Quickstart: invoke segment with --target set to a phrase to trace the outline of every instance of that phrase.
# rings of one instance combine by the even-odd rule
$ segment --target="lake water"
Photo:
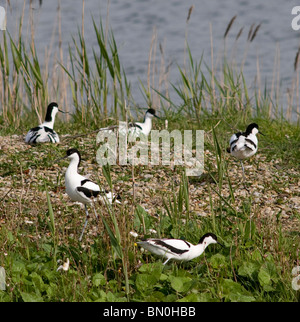
[[[257,74],[257,61],[259,61],[261,84],[267,83],[271,87],[273,77],[276,52],[280,51],[279,59],[280,83],[284,96],[292,81],[295,76],[294,69],[294,60],[300,44],[300,30],[296,31],[292,29],[291,22],[294,17],[291,13],[293,7],[297,5],[297,1],[275,0],[269,1],[255,0],[247,1],[229,0],[223,1],[217,0],[112,0],[109,3],[109,26],[113,31],[118,46],[121,62],[132,85],[134,98],[138,104],[145,104],[140,91],[140,80],[146,85],[149,51],[154,28],[157,33],[157,43],[163,45],[166,65],[170,64],[169,81],[174,83],[178,82],[179,74],[177,65],[183,66],[186,31],[188,41],[194,60],[199,61],[202,55],[205,62],[211,67],[211,33],[213,41],[214,64],[218,63],[221,54],[224,50],[224,32],[233,15],[237,16],[229,32],[226,43],[228,57],[233,54],[233,46],[238,63],[242,61],[247,43],[247,35],[252,24],[261,26],[254,40],[249,45],[244,68],[244,73],[249,85],[253,85]],[[35,22],[35,42],[39,57],[43,57],[46,48],[51,41],[53,29],[57,21],[57,0],[42,0],[42,6],[35,0],[33,2]],[[68,44],[72,42],[72,35],[76,35],[77,28],[81,26],[82,6],[82,0],[61,0],[61,9],[64,56],[68,56]],[[88,48],[95,46],[96,42],[91,16],[98,22],[101,16],[105,25],[107,14],[107,0],[85,0],[85,37]],[[10,0],[11,8],[7,14],[7,30],[13,35],[16,31],[16,22],[22,11],[23,0]],[[24,24],[24,31],[28,26],[29,15],[27,2]],[[243,31],[234,48],[235,37],[243,26]],[[188,23],[186,22],[189,9],[193,5],[194,7]],[[0,5],[6,6],[6,1],[0,0]],[[156,58],[160,59],[158,47]],[[53,45],[58,47],[58,38]]]

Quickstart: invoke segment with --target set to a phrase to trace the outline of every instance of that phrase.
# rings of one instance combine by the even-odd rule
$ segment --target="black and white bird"
[[[243,164],[243,160],[252,156],[257,152],[258,146],[258,140],[256,135],[259,133],[263,135],[259,130],[259,126],[255,123],[251,123],[247,128],[245,132],[239,132],[232,135],[229,142],[230,146],[227,148],[227,152],[238,159],[240,161],[242,168],[244,182],[245,180],[245,173]]]
[[[42,124],[29,130],[25,138],[25,142],[29,144],[43,143],[47,142],[58,143],[60,142],[58,134],[53,130],[54,123],[57,112],[68,113],[63,111],[58,108],[58,104],[54,102],[53,102],[48,105],[45,120]]]
[[[153,117],[155,117],[159,119],[161,118],[156,115],[156,113],[155,109],[151,108],[146,111],[145,115],[144,120],[143,122],[131,122],[127,124],[126,122],[119,122],[119,126],[112,126],[105,128],[100,129],[100,131],[115,131],[115,129],[118,129],[119,133],[123,135],[127,134],[130,135],[135,135],[137,136],[141,134],[148,136],[152,128],[152,121]]]
[[[208,245],[216,243],[223,247],[223,245],[219,243],[215,234],[211,233],[207,233],[201,237],[198,244],[194,245],[184,240],[178,239],[157,239],[153,238],[138,242],[138,245],[154,254],[167,258],[163,265],[164,265],[171,259],[182,261],[188,261],[193,259],[201,255],[205,250]]]
[[[119,196],[115,196],[112,192],[101,190],[99,186],[95,183],[89,179],[83,176],[78,173],[78,168],[80,164],[81,160],[81,156],[78,150],[74,148],[70,148],[72,149],[67,150],[65,158],[70,158],[70,163],[65,174],[65,181],[66,191],[71,200],[82,203],[85,207],[86,219],[82,232],[80,236],[79,241],[81,241],[86,227],[88,222],[89,215],[87,205],[92,204],[95,198],[102,197],[103,201],[105,197],[109,203],[114,203],[112,202],[121,203],[115,199],[119,199]],[[98,218],[95,207],[93,206],[96,218]]]

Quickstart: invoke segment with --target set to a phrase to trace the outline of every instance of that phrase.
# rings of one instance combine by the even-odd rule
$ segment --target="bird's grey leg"
[[[242,160],[240,160],[241,165],[243,174],[243,180],[245,183],[246,178],[245,177],[245,172]]]
[[[80,236],[79,241],[81,241],[86,227],[88,222],[89,215],[88,212],[87,205],[85,205],[85,208],[86,218],[82,232]]]

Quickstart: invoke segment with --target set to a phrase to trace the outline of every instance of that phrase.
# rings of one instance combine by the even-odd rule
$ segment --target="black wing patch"
[[[156,239],[152,241],[157,245],[163,246],[164,247],[168,249],[172,252],[178,254],[182,254],[188,251],[189,250],[184,250],[176,248],[170,245],[169,245],[163,241],[158,239]],[[186,244],[190,247],[190,246],[187,242]]]
[[[44,126],[44,128],[45,132],[49,132],[53,134],[56,134],[56,132],[52,129],[48,127]]]
[[[244,140],[254,146],[255,150],[257,146],[256,145],[253,141],[247,138]],[[246,147],[251,148],[249,146]],[[252,148],[252,150],[253,150],[253,149]]]
[[[34,132],[38,132],[41,128],[42,127],[38,126],[33,128],[29,131]]]
[[[135,123],[129,123],[129,127],[134,127],[138,128],[142,130],[142,127]]]
[[[100,192],[101,191],[96,191],[88,189],[88,188],[83,187],[79,187],[76,189],[80,192],[84,193],[85,196],[89,198],[94,197],[96,197]]]
[[[88,179],[85,179],[81,181],[81,186],[82,186],[87,182],[92,182],[92,181]]]
[[[233,141],[232,142],[230,146],[231,149],[232,147],[232,151],[234,151],[236,147],[236,144],[239,139],[238,138]]]
[[[35,127],[31,129],[30,128],[30,132],[29,130],[31,136],[29,140],[28,139],[28,143],[34,143],[32,144],[36,143],[37,138],[41,135],[38,133],[41,128],[42,127],[38,126],[36,127]]]
[[[241,132],[237,132],[236,134],[235,132],[236,139],[234,140],[230,143],[230,147],[227,148],[227,152],[230,153],[231,153],[231,150],[234,151],[236,147],[236,144],[242,134]]]
[[[48,127],[44,126],[44,129],[49,139],[49,141],[54,143],[57,142],[57,133],[52,129]]]
[[[54,142],[54,144],[56,140],[55,139],[55,131],[54,133],[53,129],[49,128],[45,126],[44,125],[44,129],[48,137],[50,142]]]

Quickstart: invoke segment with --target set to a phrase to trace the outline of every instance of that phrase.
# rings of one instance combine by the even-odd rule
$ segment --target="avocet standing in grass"
[[[230,146],[227,148],[227,152],[234,156],[240,161],[242,168],[244,182],[245,180],[245,173],[243,164],[243,160],[252,156],[257,152],[258,146],[258,140],[256,135],[259,133],[263,135],[259,130],[259,126],[255,123],[251,123],[247,128],[245,132],[239,132],[232,135],[229,142]]]
[[[71,200],[76,201],[81,203],[85,205],[86,220],[82,232],[80,236],[79,241],[81,241],[86,227],[88,222],[89,215],[87,207],[88,204],[92,204],[95,198],[105,194],[106,198],[110,204],[120,197],[116,197],[110,192],[102,190],[100,188],[97,184],[83,176],[78,173],[78,169],[81,160],[81,156],[78,150],[74,148],[70,148],[72,149],[67,150],[65,158],[70,158],[70,163],[65,174],[65,181],[66,191]],[[95,207],[93,206],[96,218],[98,219]],[[118,203],[121,203],[117,200],[115,201]]]
[[[118,126],[112,126],[105,128],[100,129],[100,131],[109,131],[111,132],[118,128],[119,133],[123,135],[125,135],[127,130],[128,135],[138,135],[142,134],[146,136],[148,136],[152,128],[152,121],[153,117],[155,117],[159,119],[161,118],[156,115],[156,113],[155,109],[151,108],[146,111],[145,115],[144,120],[143,122],[131,122],[127,124],[125,123],[127,122],[120,122]]]
[[[53,102],[48,105],[45,120],[42,124],[29,130],[25,138],[25,142],[29,144],[43,143],[47,142],[58,143],[60,142],[58,134],[53,130],[54,123],[57,112],[68,113],[59,109],[57,103]]]
[[[198,244],[194,245],[184,240],[178,239],[157,239],[153,238],[138,242],[137,244],[154,254],[167,258],[167,260],[162,264],[165,265],[171,259],[182,261],[188,261],[193,259],[199,256],[204,252],[206,247],[210,244],[217,243],[223,247],[223,245],[219,243],[215,234],[211,233],[207,233],[201,237]]]

